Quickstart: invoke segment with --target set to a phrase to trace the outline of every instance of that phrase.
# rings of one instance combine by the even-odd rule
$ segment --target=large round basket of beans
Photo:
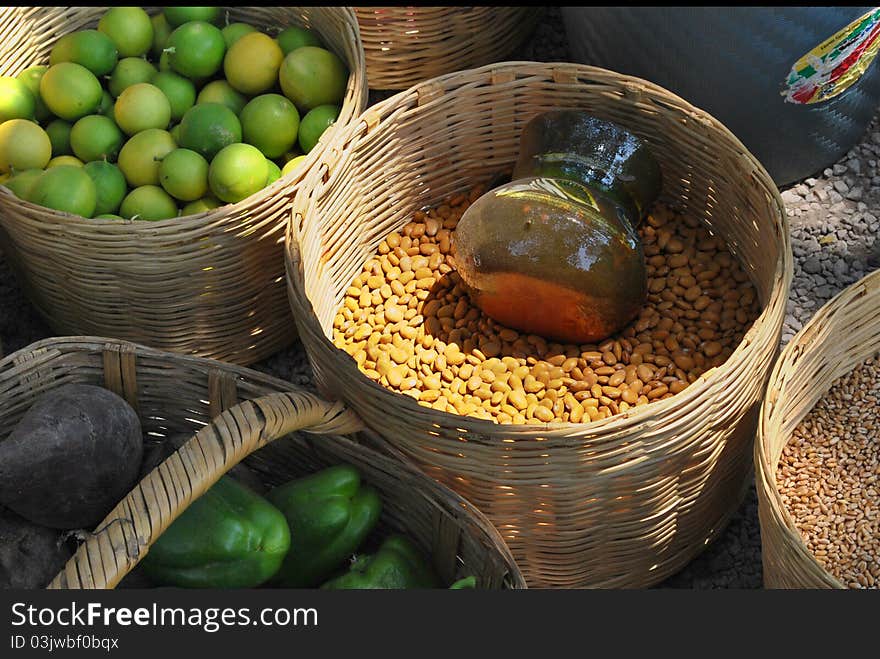
[[[646,587],[681,569],[721,531],[748,487],[758,410],[778,345],[792,267],[783,204],[768,173],[722,124],[686,101],[646,81],[583,65],[507,62],[433,78],[371,107],[332,140],[304,182],[308,193],[298,197],[287,238],[287,272],[290,303],[321,390],[350,404],[370,427],[432,475],[476,504],[501,531],[531,587]],[[539,113],[573,109],[624,128],[651,148],[663,178],[658,195],[638,227],[646,276],[644,302],[631,322],[609,337],[591,343],[567,344],[502,325],[473,305],[456,268],[456,225],[469,206],[510,172],[519,155],[522,131]],[[614,285],[615,269],[602,285]]]
[[[770,377],[766,398],[761,411],[755,459],[765,587],[776,588],[880,588],[880,399],[880,271],[875,271],[847,288],[821,308],[785,348]]]

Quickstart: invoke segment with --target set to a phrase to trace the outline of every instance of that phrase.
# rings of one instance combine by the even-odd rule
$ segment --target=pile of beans
[[[418,211],[401,231],[389,234],[353,281],[334,320],[334,343],[353,357],[361,370],[370,378],[433,409],[505,423],[584,422],[595,421],[675,395],[730,356],[760,311],[754,285],[721,239],[712,235],[696,218],[674,214],[668,208],[657,206],[640,227],[647,267],[649,296],[639,316],[623,332],[598,344],[564,345],[499,325],[472,304],[454,267],[454,229],[463,213],[485,190],[479,187],[466,194],[458,194],[426,212]]]
[[[807,546],[826,571],[851,588],[880,588],[880,415],[880,359],[872,359],[861,365],[835,383],[797,427],[784,449],[777,470],[776,479],[782,500]]]

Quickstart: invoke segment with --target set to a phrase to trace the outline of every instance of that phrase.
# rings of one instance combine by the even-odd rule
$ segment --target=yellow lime
[[[221,7],[163,7],[163,13],[168,23],[172,27],[177,27],[187,22],[194,21],[202,21],[210,23],[217,23],[221,16]]]
[[[88,69],[96,76],[102,76],[110,73],[117,64],[118,52],[114,41],[107,35],[97,30],[91,29],[85,29],[66,34],[57,41],[50,52],[49,64],[53,65],[62,62],[73,62],[81,65]]]
[[[3,185],[12,191],[15,195],[21,199],[27,199],[34,184],[44,170],[35,168],[24,170],[15,175],[8,178]]]
[[[3,76],[0,79],[0,122],[12,119],[34,119],[36,100],[32,92],[22,80],[13,77]]]
[[[102,115],[95,114],[84,117],[78,120],[73,126],[70,133],[70,145],[73,152],[83,163],[98,160],[115,160],[124,140],[122,132],[112,119]]]
[[[221,31],[224,37],[226,43],[227,49],[233,45],[237,41],[246,34],[257,31],[256,28],[251,25],[241,22],[234,22],[222,28]]]
[[[152,58],[157,60],[161,57],[167,42],[167,39],[173,29],[168,23],[164,13],[161,12],[152,16],[151,20],[153,27],[153,39],[150,51]]]
[[[299,145],[305,154],[308,154],[318,142],[325,130],[331,126],[336,120],[341,110],[340,106],[330,105],[320,105],[307,112],[300,124],[298,138]]]
[[[330,104],[341,105],[345,95],[349,74],[347,66],[336,54],[328,50],[313,46],[304,46],[292,51],[284,57],[279,73],[279,81],[284,95],[294,103],[300,112],[304,113],[317,106]]]
[[[119,96],[126,88],[135,84],[149,82],[157,71],[156,67],[148,61],[139,57],[131,57],[121,59],[114,69],[108,83],[108,89],[111,95],[115,98]]]
[[[96,206],[96,191],[94,183],[82,166],[61,165],[47,170],[35,181],[28,197],[31,202],[45,207],[89,218],[93,216]]]
[[[25,69],[16,76],[20,80],[25,84],[34,96],[35,104],[34,114],[33,118],[41,124],[51,119],[52,115],[42,99],[39,90],[40,81],[48,66],[44,65],[37,65]]]
[[[209,184],[214,196],[223,201],[234,203],[246,198],[263,188],[267,180],[269,171],[266,159],[257,148],[249,144],[237,143],[223,148],[211,161],[209,169]]]
[[[242,127],[242,138],[244,142],[254,145],[268,158],[280,157],[296,143],[300,120],[299,114],[293,103],[280,94],[264,94],[251,99],[241,112],[239,117]]]
[[[233,88],[247,95],[256,95],[271,89],[277,84],[279,71],[284,55],[278,43],[266,34],[259,32],[252,32],[243,36],[230,47],[223,60],[223,68],[226,79]]]
[[[38,124],[26,119],[11,119],[0,124],[0,173],[16,172],[35,168],[44,169],[51,157],[51,143],[48,135]]]
[[[159,71],[152,78],[150,82],[161,90],[165,95],[170,103],[171,121],[179,121],[185,112],[196,103],[196,89],[192,81],[171,71]]]
[[[98,30],[112,39],[118,51],[119,57],[144,56],[151,48],[153,41],[153,24],[149,16],[141,7],[111,7],[102,17],[98,24]]]
[[[162,90],[150,83],[138,83],[126,88],[118,97],[114,106],[114,117],[119,127],[128,135],[133,135],[147,129],[153,128],[166,129],[171,121],[171,106],[169,100]]]
[[[197,152],[183,148],[179,148],[169,153],[162,161],[159,170],[160,184],[170,195],[181,201],[194,201],[204,196],[208,190],[208,162]]]
[[[308,155],[301,155],[293,158],[287,161],[281,170],[281,175],[282,177],[286,176],[299,167],[306,159]]]
[[[66,166],[83,167],[85,163],[80,159],[72,155],[62,155],[53,157],[47,164],[45,169],[49,169],[61,166]]]
[[[190,79],[204,78],[214,75],[221,68],[226,49],[225,41],[219,28],[209,23],[202,21],[192,21],[183,24],[175,29],[168,38],[166,49],[169,53],[169,63],[172,70]]]
[[[120,169],[114,164],[104,161],[95,160],[84,165],[84,169],[94,183],[96,190],[96,204],[95,215],[111,214],[117,211],[128,190],[125,178]]]
[[[238,118],[227,106],[216,103],[197,104],[185,113],[180,123],[180,146],[197,152],[210,162],[221,149],[233,143],[241,142],[242,134],[241,125]]]
[[[177,147],[171,135],[165,130],[150,128],[134,135],[125,143],[119,153],[117,164],[124,175],[129,186],[133,188],[146,185],[159,185],[159,167],[162,159]]]
[[[226,106],[238,115],[247,103],[247,98],[242,94],[236,90],[225,80],[214,80],[206,84],[199,92],[196,101],[197,104],[211,103],[219,103]]]
[[[167,192],[157,185],[144,185],[135,188],[125,196],[119,208],[119,213],[123,218],[153,221],[174,218],[178,213],[178,207],[173,198],[169,196]]]
[[[56,156],[59,155],[72,155],[73,153],[70,143],[70,135],[72,128],[72,124],[60,119],[55,119],[46,126],[45,130],[50,140],[51,148],[51,153]]]
[[[50,66],[40,81],[40,93],[49,110],[58,117],[71,121],[95,112],[100,105],[103,91],[100,83],[93,73],[81,65],[71,62],[63,62]]]
[[[281,177],[281,171],[277,164],[271,160],[267,159],[267,164],[269,171],[265,185],[267,187],[273,183]]]
[[[291,26],[281,31],[276,38],[276,39],[285,56],[292,51],[305,46],[309,46],[322,47],[323,45],[320,39],[316,34],[309,30],[298,26]]]
[[[184,206],[181,211],[181,216],[192,215],[215,209],[223,205],[219,200],[211,196],[207,196],[189,203]]]

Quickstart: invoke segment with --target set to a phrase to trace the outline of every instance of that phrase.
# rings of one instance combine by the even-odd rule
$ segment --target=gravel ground
[[[874,240],[880,223],[880,121],[876,118],[860,143],[834,165],[815,176],[785,189],[782,194],[790,219],[795,262],[794,279],[783,332],[783,343],[787,342],[821,305],[841,290],[880,265],[880,243]],[[726,588],[754,589],[762,586],[760,540],[755,489],[751,487],[741,505],[722,534],[707,549],[680,572],[663,582],[659,587],[693,589]],[[6,258],[0,252],[0,344],[7,354],[53,334],[33,309],[14,280]],[[569,59],[568,48],[558,9],[551,7],[530,41],[510,59],[544,61],[565,61]],[[254,368],[313,389],[311,369],[299,345],[279,353]],[[375,101],[388,94],[374,94],[371,100]]]

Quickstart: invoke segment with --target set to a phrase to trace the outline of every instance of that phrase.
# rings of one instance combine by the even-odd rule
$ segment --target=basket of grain
[[[0,186],[0,242],[26,294],[56,333],[66,335],[92,334],[117,337],[165,349],[245,364],[255,362],[291,343],[297,336],[285,299],[282,248],[284,226],[303,175],[317,156],[318,146],[301,167],[241,201],[171,219],[154,221],[116,221],[84,218],[23,201]],[[353,10],[342,7],[231,7],[226,14],[228,22],[246,22],[270,34],[284,26],[307,26],[348,65],[350,74],[337,125],[343,125],[365,107],[367,92],[362,47]],[[0,10],[4,38],[0,50],[0,74],[13,77],[28,67],[46,62],[53,44],[68,33],[96,26],[106,7],[8,7]],[[162,8],[146,8],[151,15]]]
[[[410,7],[406,6],[376,7],[354,7],[359,24],[364,47],[368,84],[371,89],[386,90],[402,90],[427,78],[504,59],[527,39],[537,24],[541,7]]]
[[[754,455],[762,546],[764,584],[771,588],[880,588],[880,566],[877,543],[880,533],[880,420],[877,415],[880,398],[880,272],[874,272],[847,288],[823,306],[784,349],[771,374],[761,413]]]
[[[685,565],[717,535],[736,508],[748,484],[757,413],[778,344],[792,266],[783,202],[766,172],[733,135],[708,114],[649,82],[588,66],[516,62],[496,64],[435,78],[373,106],[331,141],[305,183],[309,193],[297,199],[287,242],[288,295],[320,389],[352,406],[366,424],[431,475],[469,499],[496,524],[532,587],[640,587],[656,583]],[[576,107],[623,126],[648,142],[661,165],[664,184],[659,202],[640,229],[648,265],[650,295],[638,318],[621,333],[597,345],[566,346],[501,327],[471,307],[455,277],[453,248],[455,223],[486,182],[512,168],[522,127],[538,112]]]
[[[363,428],[358,418],[341,403],[329,403],[287,382],[251,370],[211,360],[168,353],[117,340],[85,337],[72,337],[43,340],[0,361],[0,441],[4,440],[38,397],[61,386],[76,383],[106,388],[122,397],[138,412],[146,446],[182,435],[191,438],[144,477],[83,542],[61,572],[49,583],[50,588],[114,588],[147,554],[151,545],[194,500],[241,460],[267,488],[336,464],[353,465],[382,498],[382,512],[377,529],[383,533],[403,533],[431,558],[439,577],[449,583],[464,576],[475,575],[480,588],[524,588],[524,581],[499,534],[481,514],[459,496],[419,472],[396,455],[380,453],[357,442],[355,433]]]

